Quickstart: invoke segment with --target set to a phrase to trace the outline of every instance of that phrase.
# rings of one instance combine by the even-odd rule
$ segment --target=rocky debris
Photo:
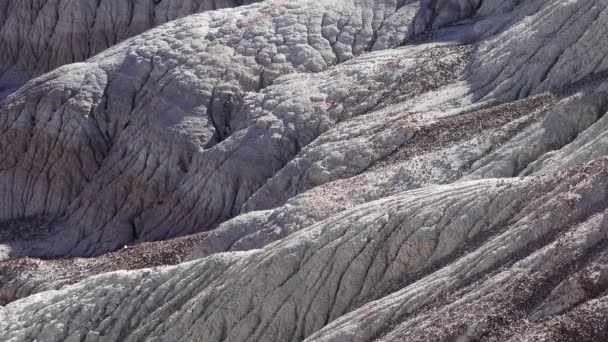
[[[527,305],[524,317],[513,314],[518,320],[535,318],[555,301],[561,303],[570,292],[553,290],[569,275],[580,271],[579,265],[593,265],[605,247],[606,192],[597,190],[606,188],[608,160],[603,159],[553,176],[534,176],[518,179],[472,181],[410,191],[362,205],[332,217],[259,250],[237,253],[226,253],[164,269],[113,273],[96,277],[58,291],[44,292],[10,304],[1,309],[3,339],[21,338],[30,331],[38,331],[40,338],[52,340],[83,338],[92,331],[105,338],[135,340],[167,337],[178,339],[243,340],[260,339],[301,340],[390,339],[404,332],[423,341],[428,326],[436,322],[441,335],[465,332],[471,336],[492,332],[491,325],[473,325],[472,316],[462,318],[467,327],[441,324],[442,317],[459,317],[457,312],[468,311],[477,318],[494,317],[492,311],[468,310],[478,305],[493,304],[497,309],[512,310],[512,305]],[[423,309],[436,302],[440,308],[425,317]],[[451,302],[443,296],[459,289],[464,292]],[[495,324],[512,326],[507,315]],[[562,312],[580,302],[562,303]],[[520,300],[506,300],[510,293],[519,296]],[[580,301],[593,300],[593,296],[582,296]],[[88,315],[79,314],[86,304]],[[39,319],[50,314],[53,320]]]
[[[460,78],[472,49],[465,47],[422,46],[419,50],[393,52],[390,58],[383,58],[379,53],[365,57],[375,60],[368,63],[378,65],[373,72],[382,82],[373,82],[371,76],[360,83],[341,82],[335,73],[331,73],[331,91],[339,93],[344,92],[346,97],[339,106],[339,116],[351,119],[345,122],[340,122],[335,128],[323,133],[308,145],[260,189],[250,197],[244,207],[247,211],[273,208],[296,195],[319,185],[335,180],[352,176],[368,168],[379,159],[391,153],[400,146],[410,145],[413,136],[419,136],[421,129],[409,113],[394,113],[389,107],[395,104],[400,104],[419,95],[441,88]],[[350,103],[364,106],[365,114],[360,118],[344,105]],[[346,63],[341,68],[350,69],[354,66]],[[342,91],[344,85],[348,85],[347,91]],[[390,87],[385,89],[383,85],[389,83]],[[306,87],[304,91],[310,91],[310,87]],[[329,110],[334,111],[333,105]]]
[[[426,125],[422,122],[415,137],[386,158],[378,161],[371,169],[377,169],[405,161],[417,156],[438,151],[471,139],[487,131],[502,127],[524,116],[546,108],[550,105],[555,103],[555,99],[550,93],[536,97],[532,97],[517,101],[490,106],[486,108],[477,109],[454,116],[439,119]]]
[[[40,216],[35,217],[26,217],[8,222],[0,223],[0,241],[29,241],[38,239],[42,236],[47,236],[51,234],[53,225],[51,218]]]
[[[294,232],[349,208],[401,192],[434,184],[450,183],[468,175],[471,164],[507,143],[523,129],[541,118],[558,100],[552,95],[542,95],[507,104],[493,105],[454,116],[441,118],[430,122],[405,117],[406,122],[416,128],[415,133],[407,142],[366,168],[364,172],[348,170],[353,176],[311,185],[309,191],[299,190],[300,194],[289,199],[281,205],[266,211],[254,211],[240,216],[221,225],[206,237],[189,259],[200,258],[217,252],[247,250],[261,247],[285,237]],[[269,207],[286,196],[284,190],[274,197],[267,195],[264,201],[258,200],[261,190],[251,200]],[[325,151],[341,152],[339,146],[328,144]],[[348,164],[334,162],[335,167],[346,168]],[[306,184],[302,182],[288,181],[291,186]],[[317,153],[324,158],[332,157],[330,153]],[[361,155],[362,147],[360,143],[354,147]],[[374,136],[375,132],[368,130],[364,133]],[[388,125],[397,126],[392,119]],[[292,172],[297,176],[305,172]],[[281,177],[283,171],[274,177]],[[330,164],[321,159],[326,166]],[[377,143],[370,139],[370,144]],[[456,132],[451,134],[456,127]]]
[[[383,89],[395,74],[391,68],[378,75],[375,69],[364,70],[354,61],[345,72],[341,93],[332,92],[330,79],[338,70],[326,70],[324,84],[304,73],[317,72],[367,51],[388,49],[394,39],[402,41],[411,34],[408,28],[416,14],[417,2],[343,0],[340,4],[264,2],[256,5],[199,14],[174,21],[129,40],[94,57],[86,62],[65,66],[32,81],[2,104],[0,152],[6,155],[0,174],[0,196],[6,200],[0,218],[9,221],[25,216],[44,215],[57,219],[57,232],[52,239],[11,245],[13,256],[89,256],[106,252],[128,243],[163,239],[216,228],[222,222],[238,214],[243,203],[306,145],[338,122],[366,113],[375,103],[356,104],[361,98],[375,91],[362,86],[360,92],[349,96],[348,87],[353,82],[367,82],[366,74],[376,78],[377,89]],[[289,94],[304,85],[319,88],[318,95],[295,101]],[[375,13],[371,22],[367,13]]]
[[[286,1],[268,0],[252,5],[185,16],[125,41],[81,63],[68,64],[34,79],[0,103],[0,256],[0,299],[8,304],[0,308],[0,340],[61,340],[349,341],[606,340],[607,286],[608,144],[605,135],[608,100],[604,38],[608,5],[603,1],[395,0]],[[204,232],[170,241],[166,238]]]
[[[120,270],[130,270],[178,264],[186,258],[207,234],[202,233],[164,241],[144,243],[124,247],[116,251],[92,258],[49,259],[49,260],[25,258],[0,262],[0,305],[5,305],[9,302],[40,292],[61,288],[67,285],[76,283],[90,276]]]

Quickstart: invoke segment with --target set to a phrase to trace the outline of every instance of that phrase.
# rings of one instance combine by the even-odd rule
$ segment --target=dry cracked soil
[[[0,0],[0,341],[304,341],[309,342],[426,341],[608,341],[608,114],[608,0]]]

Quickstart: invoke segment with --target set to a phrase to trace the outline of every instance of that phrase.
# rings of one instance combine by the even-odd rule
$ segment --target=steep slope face
[[[421,98],[401,96],[415,88],[417,83],[436,84],[432,75],[444,80],[450,78],[442,70],[458,74],[457,63],[441,63],[436,52],[425,62],[430,72],[419,70],[393,83],[387,102],[403,103],[367,113],[364,125],[359,121],[348,122],[326,133],[306,148],[250,198],[244,207],[246,211],[272,209],[261,213],[253,213],[228,222],[210,234],[194,257],[201,257],[217,251],[257,248],[348,207],[406,190],[441,183],[449,183],[462,178],[469,179],[516,176],[547,170],[562,169],[606,154],[601,137],[606,107],[606,86],[598,83],[604,78],[592,76],[605,70],[601,67],[587,73],[589,80],[576,83],[581,78],[565,79],[553,93],[533,96],[507,104],[493,104],[496,95],[480,85],[486,83],[479,78],[493,72],[496,84],[509,84],[513,94],[538,94],[546,90],[541,84],[532,92],[524,77],[534,80],[536,73],[527,63],[524,72],[496,74],[505,65],[511,65],[487,46],[494,46],[501,51],[510,51],[501,42],[516,49],[523,45],[534,55],[527,40],[521,40],[523,24],[512,24],[519,18],[527,22],[544,22],[551,27],[544,30],[560,28],[563,35],[573,33],[553,23],[564,16],[563,10],[575,15],[582,9],[572,4],[545,4],[529,2],[509,12],[511,24],[505,31],[476,45],[478,49],[463,76],[469,82],[463,90],[458,84],[439,88]],[[568,145],[560,156],[577,160],[567,164],[563,161],[540,168],[538,159],[554,159],[549,152],[566,145],[581,133],[586,137],[585,153],[567,153],[573,148]],[[584,36],[601,27],[595,25],[606,14],[603,5],[585,2],[583,8],[590,14],[585,30],[578,29],[577,35]],[[448,33],[459,37],[465,32],[482,31],[494,17],[482,17],[471,27],[448,28]],[[412,140],[396,129],[405,122],[415,134]],[[544,44],[537,41],[536,29],[524,37],[534,40],[534,46],[543,49]],[[537,57],[537,63],[551,67],[553,60]],[[380,131],[374,129],[374,122],[385,124],[387,128]],[[598,55],[605,54],[600,45],[592,52]],[[378,146],[394,151],[388,156]],[[565,72],[561,67],[555,67],[554,74]],[[518,41],[506,37],[520,34]],[[583,19],[569,22],[578,25]],[[562,52],[570,48],[561,44]],[[579,63],[578,59],[570,59],[570,63]],[[471,106],[467,96],[475,102]],[[535,13],[531,18],[525,16]]]
[[[386,48],[406,40],[418,3],[346,1],[328,4],[267,2],[234,10],[227,10],[187,17],[141,35],[80,64],[66,66],[32,81],[4,102],[1,108],[3,135],[0,149],[3,155],[0,195],[7,204],[0,213],[3,220],[42,215],[61,219],[51,227],[55,243],[15,243],[12,247],[15,254],[46,255],[90,255],[110,250],[137,239],[155,239],[210,229],[238,212],[241,204],[305,145],[341,118],[328,112],[328,107],[343,100],[339,94],[320,95],[307,103],[291,105],[284,94],[272,101],[266,101],[263,112],[253,106],[265,94],[245,96],[270,84],[281,75],[296,72],[317,72],[367,50]],[[299,115],[309,113],[315,117],[310,120]]]
[[[504,336],[520,331],[534,331],[546,317],[565,312],[583,303],[597,307],[595,314],[605,318],[606,305],[601,294],[605,284],[606,212],[607,160],[603,159],[560,174],[519,179],[473,181],[406,192],[354,208],[310,227],[262,250],[223,254],[169,268],[103,275],[65,289],[32,296],[1,309],[0,329],[4,340],[17,340],[32,336],[51,341],[97,337],[115,340],[173,339],[201,340],[297,340],[318,341],[371,340],[383,336],[390,342],[405,331],[404,339],[425,340],[435,337],[471,337],[496,334]],[[491,311],[481,310],[490,304],[494,305]],[[606,333],[599,328],[589,333]]]
[[[459,10],[437,8],[414,1],[347,1],[322,4],[313,1],[286,4],[278,0],[233,11],[220,11],[179,20],[126,42],[82,64],[70,65],[32,81],[2,105],[2,143],[3,162],[0,193],[6,204],[0,216],[5,221],[34,216],[45,216],[54,221],[49,231],[41,233],[40,242],[10,242],[14,255],[95,255],[137,240],[151,240],[211,229],[240,212],[240,206],[305,146],[335,124],[370,111],[391,97],[386,86],[399,79],[408,81],[425,58],[403,69],[381,54],[377,55],[389,68],[375,62],[374,67],[382,71],[375,80],[369,79],[376,70],[359,71],[357,63],[344,70],[348,76],[330,82],[342,82],[338,92],[320,82],[335,76],[328,70],[320,80],[299,73],[293,80],[279,76],[295,72],[319,72],[369,50],[383,50],[400,44],[422,28],[434,28],[435,19],[442,23],[471,15],[475,7],[460,4]],[[520,7],[489,5],[479,7],[479,20],[469,28],[455,31],[463,34],[478,31],[492,21],[486,17],[497,11],[507,18],[500,23],[514,22],[540,7],[535,1]],[[439,78],[432,84],[403,84],[415,88],[392,101],[398,102],[441,86]],[[452,62],[447,55],[442,67],[461,67],[466,61],[465,53]],[[301,86],[319,88],[315,96],[290,89]],[[372,87],[351,85],[361,81],[375,83]],[[375,153],[386,154],[391,149],[390,145]],[[404,137],[396,137],[392,144],[402,144]],[[46,235],[54,236],[56,243],[48,243]],[[383,155],[369,155],[370,162]],[[277,84],[256,94],[278,79]],[[441,76],[451,77],[446,68]],[[372,101],[362,99],[371,95]]]
[[[89,0],[85,1],[63,0],[1,0],[0,5],[0,100],[17,89],[33,76],[52,70],[62,65],[82,61],[128,38],[164,23],[195,13],[253,3],[255,0],[167,0],[161,1],[147,0],[143,1],[129,0]]]
[[[608,338],[606,288],[608,141],[606,137],[608,86],[603,58],[608,52],[601,38],[607,32],[608,4],[602,1],[341,1],[328,4],[314,0],[303,2],[268,1],[249,7],[190,16],[134,38],[85,62],[67,66],[34,80],[0,105],[0,120],[7,133],[0,144],[5,226],[0,236],[8,255],[96,255],[128,243],[155,240],[206,230],[186,262],[177,266],[111,273],[88,278],[68,287],[71,270],[43,273],[64,261],[34,261],[41,270],[0,276],[0,299],[10,301],[29,296],[0,308],[0,340],[133,340],[279,341],[602,340]],[[114,259],[119,252],[88,261],[73,259],[84,275],[109,271],[95,262]]]

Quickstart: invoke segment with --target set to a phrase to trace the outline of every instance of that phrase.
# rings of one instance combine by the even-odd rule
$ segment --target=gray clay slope
[[[335,0],[267,0],[252,5],[214,10],[186,16],[138,35],[126,28],[120,37],[135,36],[115,46],[94,44],[105,50],[87,60],[85,54],[46,65],[31,64],[31,70],[46,71],[0,102],[0,256],[0,303],[0,341],[196,340],[205,341],[596,341],[608,339],[608,116],[608,1],[586,0]],[[9,21],[8,11],[0,15],[0,24]]]

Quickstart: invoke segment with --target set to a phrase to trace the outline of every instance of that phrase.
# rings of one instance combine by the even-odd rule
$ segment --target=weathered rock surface
[[[0,340],[38,340],[371,341],[504,341],[608,340],[607,260],[608,206],[608,117],[608,48],[603,39],[608,32],[608,1],[392,0],[289,1],[267,0],[253,5],[186,16],[124,41],[81,63],[69,64],[37,77],[0,103],[0,260],[0,302]],[[189,13],[170,10],[165,22]],[[119,40],[138,32],[125,28]]]
[[[368,340],[383,336],[388,340],[402,333],[412,337],[499,334],[507,335],[535,327],[519,326],[528,317],[534,322],[584,303],[605,309],[597,291],[605,286],[602,268],[606,234],[605,216],[606,212],[607,161],[602,159],[553,176],[533,176],[517,179],[472,181],[405,192],[347,210],[262,249],[249,252],[220,254],[168,268],[97,276],[60,291],[44,292],[10,304],[1,311],[5,339],[21,339],[33,332],[45,340],[79,339],[95,335],[110,339],[138,340],[148,338],[223,340]],[[579,296],[565,303],[560,301],[570,287],[581,290]],[[493,306],[492,311],[471,308]],[[452,324],[436,324],[444,319]],[[469,312],[464,318],[459,312]]]
[[[367,50],[386,48],[407,38],[408,28],[416,13],[417,3],[344,1],[340,4],[266,2],[240,9],[204,13],[175,21],[127,41],[83,63],[65,66],[32,81],[8,98],[1,107],[3,132],[0,150],[5,156],[0,175],[0,195],[6,204],[0,213],[2,221],[32,216],[56,217],[52,233],[33,241],[10,243],[13,255],[94,255],[112,250],[129,242],[154,240],[211,229],[239,212],[242,204],[305,145],[340,121],[364,113],[373,103],[356,107],[357,98],[334,93],[316,78],[300,73],[274,81],[281,75],[298,72],[321,72],[330,66]],[[373,70],[363,71],[353,65],[342,82],[354,82],[369,75],[380,78],[376,87],[382,87],[395,74],[390,69],[379,75]],[[303,86],[320,88],[315,96],[295,99],[288,89],[296,92]],[[346,20],[356,15],[360,20]]]
[[[170,21],[195,13],[253,3],[255,0],[89,0],[82,1],[65,0],[1,0],[0,5],[0,100],[21,86],[32,77],[69,63],[80,62],[128,38]]]

